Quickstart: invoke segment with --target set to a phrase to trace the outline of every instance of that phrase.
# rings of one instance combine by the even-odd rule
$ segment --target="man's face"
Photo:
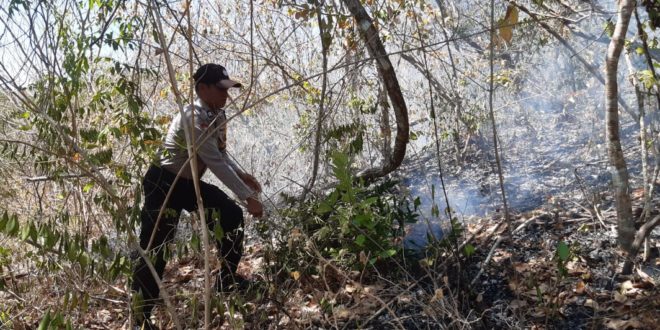
[[[213,84],[208,85],[203,83],[198,84],[197,93],[200,98],[213,109],[223,108],[226,104],[228,96],[228,90],[217,86]]]

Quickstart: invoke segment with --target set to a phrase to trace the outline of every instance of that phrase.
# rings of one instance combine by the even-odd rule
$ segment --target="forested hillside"
[[[660,200],[657,189],[660,184],[660,2],[653,0],[462,0],[306,0],[170,1],[72,0],[2,0],[0,10],[0,329],[357,329],[655,329],[660,311]],[[197,116],[185,116],[202,97],[195,71],[207,62],[223,65],[222,81],[239,82],[242,88],[217,87],[230,96],[222,106],[227,118],[201,127],[210,132],[228,131],[218,148],[229,160],[229,171],[258,193],[244,200],[233,194],[235,185],[212,167],[201,177],[169,172],[175,180],[191,180],[188,197],[164,188],[165,198],[194,200],[196,208],[184,211],[171,231],[173,240],[154,248],[145,227],[146,173],[170,157],[168,134],[181,120],[185,133],[180,142],[186,166],[208,165],[195,131]],[[249,285],[223,292],[219,286],[226,261],[214,241],[228,235],[220,225],[209,231],[203,220],[228,221],[202,205],[217,203],[200,192],[200,181],[218,186],[244,209],[244,251],[237,272]],[[167,261],[163,276],[153,276],[161,295],[152,314],[142,314],[148,303],[134,288],[136,260],[144,260],[150,276],[157,275],[162,254]],[[172,217],[169,208],[158,205],[157,219]],[[252,198],[265,208],[263,217],[255,216]]]

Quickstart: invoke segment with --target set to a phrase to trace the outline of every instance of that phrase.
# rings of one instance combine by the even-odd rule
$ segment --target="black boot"
[[[146,320],[142,322],[138,322],[133,326],[133,330],[159,330],[159,328],[148,320]]]

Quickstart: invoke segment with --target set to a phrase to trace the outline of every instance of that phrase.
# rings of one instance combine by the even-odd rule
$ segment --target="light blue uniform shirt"
[[[207,168],[235,194],[242,200],[255,195],[255,191],[245,184],[238,175],[240,171],[225,150],[221,150],[220,145],[224,149],[226,134],[226,116],[224,110],[212,111],[199,97],[195,102],[194,106],[188,105],[184,108],[184,119],[182,120],[180,113],[176,115],[169,127],[168,132],[163,145],[165,152],[161,154],[160,163],[162,167],[175,174],[182,168],[189,156],[187,152],[184,125],[190,126],[193,113],[195,117],[194,124],[194,142],[197,146],[197,172],[201,178]],[[183,178],[192,179],[191,164],[188,164],[181,174]]]

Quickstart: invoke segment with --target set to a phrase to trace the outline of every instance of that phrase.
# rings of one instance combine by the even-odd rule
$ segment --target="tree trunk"
[[[617,101],[618,93],[617,73],[620,56],[624,46],[624,42],[631,16],[636,4],[636,0],[621,0],[618,5],[618,18],[612,38],[608,47],[606,59],[606,83],[605,87],[606,97],[605,103],[606,107],[606,136],[614,190],[615,194],[618,228],[618,241],[620,246],[627,254],[628,259],[634,258],[633,242],[635,238],[635,228],[632,213],[629,189],[629,177],[626,164],[621,146],[619,118],[618,114],[619,110]]]
[[[394,69],[376,29],[373,24],[372,20],[363,7],[359,0],[342,0],[349,10],[355,19],[362,38],[370,55],[374,59],[380,77],[387,91],[395,115],[397,130],[394,146],[392,154],[385,158],[381,167],[368,169],[359,174],[359,177],[368,181],[384,176],[396,169],[401,163],[405,155],[407,144],[409,140],[409,125],[407,107]]]
[[[381,115],[380,128],[382,137],[382,141],[381,152],[384,160],[391,155],[392,151],[391,146],[391,137],[390,118],[389,111],[390,107],[387,98],[387,94],[386,87],[382,83],[382,88],[378,94],[378,102],[381,109]]]
[[[319,36],[321,40],[322,52],[322,82],[321,93],[319,99],[319,108],[316,126],[315,139],[313,155],[312,175],[307,185],[304,189],[300,200],[304,201],[309,191],[313,189],[318,173],[319,161],[321,150],[321,141],[324,117],[325,115],[325,103],[327,87],[328,61],[328,53],[330,45],[330,39],[327,37],[328,33],[322,21],[322,13],[320,5],[317,8],[317,19],[319,31]]]

